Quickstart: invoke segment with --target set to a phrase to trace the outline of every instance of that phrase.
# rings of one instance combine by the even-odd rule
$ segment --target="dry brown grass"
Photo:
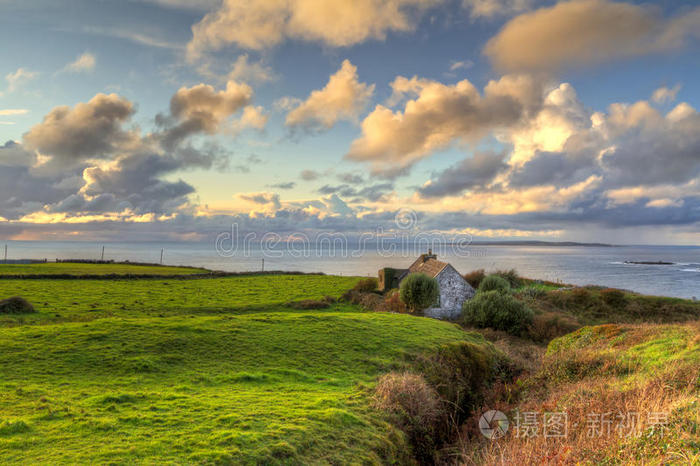
[[[527,335],[533,340],[537,342],[547,343],[553,339],[571,332],[581,327],[578,321],[572,317],[562,313],[556,312],[544,312],[534,315],[532,321],[527,329]]]
[[[406,434],[413,448],[414,456],[422,463],[431,463],[436,447],[440,441],[446,418],[446,414],[443,408],[444,404],[435,389],[431,387],[421,375],[406,372],[402,373],[390,372],[379,379],[375,391],[374,406],[389,414],[394,424]]]
[[[573,338],[567,336],[559,347],[551,348],[544,358],[542,371],[521,383],[520,403],[508,402],[508,390],[502,390],[468,421],[460,439],[460,454],[451,458],[453,463],[489,465],[540,464],[546,465],[601,464],[698,464],[700,457],[698,441],[700,429],[700,414],[698,403],[700,380],[698,372],[700,335],[700,323],[691,323],[683,325],[610,325],[583,329]],[[514,436],[513,425],[506,437],[497,441],[488,441],[474,430],[479,416],[485,409],[499,409],[509,414],[512,422],[516,408],[521,412],[540,412],[540,435],[530,438]],[[567,412],[569,428],[565,439],[547,438],[541,435],[541,417],[544,412]],[[668,424],[662,435],[650,431],[650,417],[655,413],[666,413]],[[622,420],[631,421],[636,415],[629,413],[638,413],[638,428],[618,430]]]
[[[388,292],[385,296],[383,310],[387,312],[403,313],[407,313],[408,311],[407,307],[400,298],[399,290],[393,289]]]
[[[482,281],[486,276],[484,269],[479,269],[468,273],[464,275],[464,279],[475,289],[477,289]]]

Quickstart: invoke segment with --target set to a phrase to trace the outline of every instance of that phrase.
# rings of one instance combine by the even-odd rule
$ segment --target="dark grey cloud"
[[[417,190],[423,197],[439,197],[458,194],[467,189],[482,188],[491,183],[496,176],[506,170],[508,166],[504,161],[506,157],[505,153],[476,152],[472,157],[463,160],[457,164],[439,173],[427,184]]]
[[[50,156],[57,168],[63,168],[68,165],[72,166],[89,158],[109,158],[125,146],[134,143],[138,138],[137,134],[123,127],[135,111],[135,106],[126,99],[115,94],[98,94],[86,103],[78,103],[73,108],[66,106],[56,107],[45,116],[42,122],[32,127],[23,137],[24,145],[28,150],[36,150],[46,156]]]
[[[305,181],[312,181],[317,179],[321,176],[320,175],[317,171],[309,169],[305,169],[300,172],[300,178]]]
[[[337,194],[342,197],[349,198],[354,198],[353,202],[358,203],[364,201],[376,202],[381,200],[390,192],[394,189],[394,183],[380,183],[360,188],[357,188],[346,184],[338,185],[325,185],[319,188],[317,192],[323,195]]]
[[[357,185],[359,184],[363,184],[365,181],[363,176],[355,173],[342,173],[337,175],[337,177],[340,181],[344,183]]]
[[[270,184],[269,187],[274,188],[286,190],[292,189],[296,186],[296,182],[281,182],[283,183]]]

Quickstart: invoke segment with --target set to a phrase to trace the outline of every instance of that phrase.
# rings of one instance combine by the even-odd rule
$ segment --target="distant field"
[[[58,280],[44,279],[22,280],[0,280],[0,297],[23,296],[34,305],[38,313],[19,316],[9,315],[0,315],[0,324],[10,325],[19,323],[81,321],[110,317],[138,318],[142,317],[225,313],[277,309],[283,304],[300,299],[320,299],[327,295],[338,296],[353,286],[359,278],[315,275],[253,275],[245,276],[190,280],[145,279],[139,280]]]
[[[74,275],[108,275],[112,274],[125,275],[177,275],[203,273],[209,272],[203,269],[184,267],[178,267],[150,265],[134,265],[122,263],[108,264],[57,263],[43,263],[41,264],[0,264],[0,275],[46,275],[53,274],[57,275],[61,274]]]
[[[227,463],[231,464],[366,463],[395,462],[409,451],[403,436],[370,406],[371,387],[379,375],[390,370],[408,368],[413,357],[435,351],[443,344],[467,341],[487,346],[482,337],[447,323],[407,315],[365,312],[346,303],[315,311],[292,310],[283,304],[297,299],[339,295],[359,280],[353,277],[276,275],[193,280],[0,280],[0,297],[21,294],[36,305],[38,314],[0,316],[0,463]]]

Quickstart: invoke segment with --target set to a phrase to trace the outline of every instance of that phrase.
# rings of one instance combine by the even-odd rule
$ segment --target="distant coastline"
[[[587,247],[620,247],[617,245],[602,243],[589,243],[565,241],[558,242],[554,241],[546,241],[526,240],[520,241],[516,240],[512,241],[505,240],[501,241],[474,241],[469,244],[481,246],[563,246],[570,247],[568,246]]]

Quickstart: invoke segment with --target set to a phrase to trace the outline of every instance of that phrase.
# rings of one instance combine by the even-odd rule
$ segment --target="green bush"
[[[421,273],[409,274],[401,283],[400,288],[400,298],[408,307],[413,312],[419,312],[435,304],[439,295],[439,285],[435,279]]]
[[[496,290],[490,291],[479,291],[473,299],[466,301],[463,306],[462,317],[463,324],[481,328],[489,327],[497,330],[501,330],[514,335],[520,335],[532,323],[534,313],[529,308],[509,294],[503,293]]]
[[[478,289],[479,292],[497,291],[501,293],[508,293],[510,290],[510,286],[509,282],[505,279],[497,275],[493,274],[484,278],[481,282]]]
[[[611,288],[607,288],[600,291],[600,296],[603,301],[607,304],[614,307],[623,307],[626,303],[626,298],[624,292],[620,290]]]
[[[520,287],[522,283],[520,276],[519,276],[514,268],[509,270],[500,270],[493,273],[493,275],[496,275],[504,279],[509,283],[510,287],[514,289]]]
[[[9,298],[0,301],[0,314],[15,314],[34,313],[35,311],[34,306],[25,299],[18,296]]]

